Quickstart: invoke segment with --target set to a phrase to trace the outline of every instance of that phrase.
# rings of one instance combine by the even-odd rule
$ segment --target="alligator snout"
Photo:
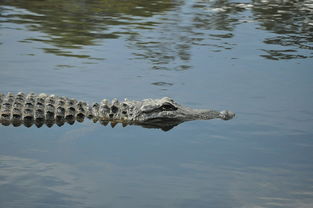
[[[224,120],[228,120],[233,118],[234,116],[235,118],[235,113],[232,112],[227,110],[223,110],[225,111],[221,111],[219,114],[219,118],[223,119]]]

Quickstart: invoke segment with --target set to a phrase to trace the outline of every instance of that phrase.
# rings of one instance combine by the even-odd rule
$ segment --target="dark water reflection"
[[[5,22],[9,22],[26,25],[29,30],[43,32],[44,36],[33,38],[28,38],[22,41],[28,42],[37,41],[47,43],[54,47],[50,48],[42,48],[45,52],[55,54],[61,56],[68,56],[80,58],[94,58],[87,54],[76,54],[75,51],[69,49],[80,49],[84,46],[93,45],[97,45],[97,40],[108,39],[114,39],[119,38],[121,34],[128,34],[127,29],[123,28],[134,24],[138,27],[147,27],[155,23],[141,22],[136,23],[136,17],[142,17],[147,18],[152,16],[157,13],[163,12],[173,7],[174,3],[168,0],[160,1],[123,1],[103,0],[87,1],[83,0],[79,1],[42,1],[32,0],[30,1],[5,1],[1,4],[8,6],[13,6],[23,10],[15,10],[9,7],[2,7],[2,17],[6,18]]]
[[[133,126],[123,128],[119,124],[114,129],[87,121],[70,125],[36,128],[0,126],[0,207],[40,208],[45,207],[159,207],[242,207],[313,207],[313,201],[313,139],[313,89],[312,53],[313,4],[311,0],[192,0],[136,0],[132,1],[94,0],[27,0],[0,0],[0,93],[20,91],[63,95],[94,103],[104,98],[133,99],[172,97],[180,103],[195,108],[229,109],[236,113],[237,118],[226,122],[219,120],[186,122],[167,132]]]
[[[274,37],[265,38],[264,43],[278,45],[285,47],[285,49],[273,49],[271,50],[265,49],[263,50],[269,54],[263,56],[270,59],[277,60],[281,59],[304,58],[312,58],[312,51],[306,55],[300,52],[303,50],[313,50],[313,21],[313,8],[312,1],[300,1],[296,0],[286,1],[275,0],[273,1],[253,1],[253,14],[258,22],[260,22],[261,29],[269,30],[276,34]]]
[[[44,52],[64,56],[92,59],[103,61],[104,57],[94,57],[89,53],[80,52],[74,49],[81,49],[85,46],[99,45],[106,39],[127,38],[128,46],[132,49],[134,58],[151,60],[154,69],[172,69],[185,70],[191,68],[190,59],[192,47],[198,45],[206,47],[212,52],[220,52],[226,50],[230,50],[238,44],[231,40],[234,36],[233,32],[239,24],[244,22],[255,21],[260,25],[259,29],[272,31],[275,36],[267,37],[262,41],[267,44],[283,46],[279,48],[258,48],[266,53],[262,57],[275,60],[312,57],[312,49],[313,15],[310,1],[254,1],[250,2],[216,1],[171,1],[167,0],[159,1],[114,1],[110,0],[76,1],[42,1],[32,0],[28,1],[1,1],[1,21],[25,25],[29,30],[42,32],[40,36],[27,38],[21,41],[28,43],[35,41],[47,43],[47,47],[42,48]]]

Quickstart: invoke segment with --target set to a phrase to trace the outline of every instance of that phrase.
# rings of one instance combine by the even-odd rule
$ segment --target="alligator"
[[[207,120],[217,118],[225,120],[231,119],[236,115],[232,112],[227,110],[222,111],[194,109],[180,105],[170,98],[166,97],[159,99],[145,99],[141,101],[131,101],[126,99],[121,102],[114,98],[110,103],[107,99],[103,99],[100,103],[88,104],[86,102],[62,96],[50,95],[43,93],[39,94],[31,93],[27,94],[20,92],[16,94],[8,93],[5,95],[0,93],[0,123],[5,126],[12,125],[16,127],[22,125],[30,127],[34,124],[38,127],[45,125],[51,128],[54,124],[61,126],[67,123],[72,124],[76,121],[81,122],[86,118],[91,119],[94,123],[99,122],[104,125],[110,124],[113,128],[117,123],[121,123],[124,127],[128,125],[138,125],[147,128],[158,128],[167,131],[176,126],[186,121],[197,120]]]

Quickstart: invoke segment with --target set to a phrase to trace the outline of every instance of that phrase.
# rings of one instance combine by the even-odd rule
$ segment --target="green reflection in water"
[[[263,42],[266,44],[283,46],[285,48],[273,49],[264,49],[262,50],[268,54],[262,55],[265,58],[273,60],[291,59],[300,58],[312,58],[313,56],[313,6],[312,1],[308,0],[301,1],[295,0],[288,0],[284,1],[278,0],[266,1],[258,0],[254,0],[252,10],[254,17],[261,24],[259,29],[268,30],[274,33],[274,36],[265,38]],[[298,50],[310,50],[310,53],[303,54]]]
[[[0,17],[4,17],[4,22],[10,22],[25,25],[30,31],[38,31],[43,34],[35,37],[26,38],[23,42],[40,42],[48,44],[52,47],[43,47],[44,52],[54,54],[59,56],[74,57],[82,59],[94,59],[91,54],[80,54],[87,51],[79,51],[85,46],[104,45],[103,41],[122,38],[127,39],[127,46],[133,55],[128,59],[139,59],[151,62],[151,69],[162,69],[187,70],[193,67],[192,58],[192,51],[194,47],[206,49],[208,53],[215,53],[224,52],[240,46],[241,42],[236,42],[235,37],[238,33],[235,29],[241,24],[255,22],[257,28],[256,33],[262,30],[270,31],[261,44],[255,42],[256,54],[261,50],[266,54],[259,54],[264,58],[272,60],[303,58],[311,58],[313,49],[312,41],[313,23],[313,14],[312,3],[308,0],[301,1],[291,0],[281,1],[277,0],[269,1],[258,0],[237,2],[225,0],[221,1],[201,0],[192,1],[174,0],[142,0],[130,1],[122,0],[118,1],[112,0],[32,0],[25,1],[21,0],[11,1],[0,1],[1,6],[12,6],[22,11],[16,11],[7,7],[2,7],[3,11],[8,10],[4,15],[0,13]]]
[[[45,53],[51,53],[62,56],[68,56],[80,58],[90,58],[90,55],[76,55],[69,51],[64,51],[64,49],[80,49],[84,46],[91,45],[96,45],[96,40],[103,39],[115,39],[119,37],[119,32],[110,31],[112,26],[121,25],[127,25],[131,23],[132,16],[148,17],[166,10],[170,8],[174,5],[171,0],[153,1],[155,0],[147,1],[143,0],[131,1],[99,0],[93,0],[89,1],[83,0],[43,0],[45,1],[31,0],[26,1],[20,0],[15,1],[2,1],[0,5],[11,6],[22,9],[27,9],[20,12],[10,13],[4,17],[8,18],[8,22],[19,24],[25,24],[30,31],[38,31],[49,35],[23,40],[26,41],[37,41],[47,43],[57,48],[44,48]],[[151,25],[151,23],[147,23],[145,26]]]

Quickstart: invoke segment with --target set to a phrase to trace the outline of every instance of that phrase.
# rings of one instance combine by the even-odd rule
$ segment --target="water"
[[[0,207],[21,207],[25,208],[58,207],[198,207],[313,207],[313,201],[313,109],[313,60],[313,2],[309,0],[259,1],[160,0],[116,1],[111,0],[73,1],[1,0],[0,5],[0,92],[42,92],[68,96],[92,102],[106,98],[133,99],[156,98],[168,96],[185,105],[196,108],[228,109],[236,112],[237,117],[229,121],[216,120],[186,122],[167,132],[155,129],[146,129],[136,126],[111,128],[87,121],[70,126],[48,128],[0,126]]]

